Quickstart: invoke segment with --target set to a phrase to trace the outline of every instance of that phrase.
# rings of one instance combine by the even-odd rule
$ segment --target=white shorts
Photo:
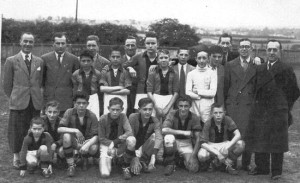
[[[120,98],[123,102],[123,108],[124,108],[122,112],[123,113],[125,113],[126,115],[127,111],[127,95],[113,95],[104,93],[104,98],[103,96],[104,100],[103,98],[104,102],[104,111],[103,109],[104,113],[102,114],[106,114],[109,113],[108,106],[109,106],[109,102],[112,98],[116,97]]]
[[[192,144],[191,139],[176,139],[177,149],[180,155],[186,154],[190,154],[193,153],[193,148]]]
[[[214,99],[208,99],[202,98],[199,100],[193,100],[191,109],[189,110],[194,113],[201,118],[201,119],[204,123],[210,119],[210,117],[211,107],[214,102]]]
[[[32,163],[37,164],[38,163],[37,152],[37,150],[32,150],[34,151],[27,151],[26,160],[28,163],[29,164],[34,164]]]
[[[165,95],[153,94],[153,96],[157,106],[158,107],[161,109],[164,109],[168,104],[172,98],[173,95]],[[156,111],[154,110],[153,109],[152,116],[156,116]]]
[[[99,121],[99,105],[98,94],[96,93],[91,95],[90,94],[89,101],[89,105],[87,106],[87,110],[88,109],[93,112],[96,116]]]

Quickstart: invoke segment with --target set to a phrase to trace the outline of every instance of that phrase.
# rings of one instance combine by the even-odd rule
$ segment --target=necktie
[[[246,59],[243,60],[243,65],[244,71],[246,71],[248,67],[248,63]]]
[[[270,61],[268,64],[268,70],[270,70],[272,66]]]
[[[28,58],[29,58],[29,56],[27,53],[25,56],[25,63],[27,67],[29,73],[30,75],[31,69],[31,63]]]
[[[58,54],[58,63],[60,67],[61,65],[61,54]]]
[[[180,96],[184,96],[185,94],[185,73],[183,67],[185,66],[181,65],[180,78],[180,84],[179,82],[180,86],[180,92],[179,90]]]

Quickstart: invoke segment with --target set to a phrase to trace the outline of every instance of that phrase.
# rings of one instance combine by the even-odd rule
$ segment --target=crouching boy
[[[129,116],[129,121],[132,128],[133,134],[135,136],[136,140],[135,152],[137,157],[134,160],[132,164],[131,171],[135,174],[139,174],[141,167],[143,172],[149,172],[155,168],[155,163],[158,151],[162,144],[163,140],[161,129],[161,122],[155,117],[151,116],[154,109],[154,105],[153,101],[149,98],[141,98],[138,103],[139,109],[139,113],[134,113]]]
[[[211,110],[212,118],[205,123],[203,129],[203,135],[204,139],[209,142],[201,144],[201,148],[199,151],[198,157],[200,162],[205,162],[213,169],[218,168],[224,170],[230,174],[238,174],[237,170],[233,168],[234,163],[236,163],[237,158],[241,155],[244,150],[245,145],[244,141],[240,140],[241,139],[241,135],[235,123],[229,116],[225,116],[225,111],[223,106],[219,104],[213,104]]]
[[[178,109],[170,112],[166,119],[163,123],[162,132],[164,136],[164,161],[166,168],[164,174],[167,176],[171,175],[175,169],[175,165],[176,153],[183,158],[183,166],[192,172],[197,172],[199,168],[199,163],[197,157],[199,149],[201,145],[202,141],[200,137],[200,131],[202,130],[200,122],[200,118],[195,114],[190,111],[192,103],[192,99],[188,96],[181,96],[177,101],[177,105]]]
[[[44,177],[49,178],[52,173],[52,156],[53,152],[51,149],[51,145],[53,142],[53,140],[50,134],[46,132],[44,132],[44,121],[42,118],[38,117],[34,117],[31,121],[30,129],[28,134],[24,139],[20,155],[21,166],[20,167],[21,171],[20,172],[20,176],[24,176],[28,169],[29,173],[33,173],[35,169],[35,168],[39,166],[42,170],[42,173]]]
[[[76,92],[73,99],[74,103],[74,107],[67,110],[64,115],[59,124],[58,133],[63,134],[62,137],[63,145],[62,149],[68,165],[68,176],[71,177],[75,175],[75,167],[76,165],[74,159],[74,150],[78,150],[79,153],[82,157],[83,162],[82,169],[87,171],[88,157],[91,156],[96,157],[98,150],[98,135],[97,131],[98,127],[98,123],[96,115],[94,113],[87,109],[89,99],[89,95],[83,92]]]
[[[123,173],[125,179],[131,179],[130,164],[135,155],[135,149],[136,139],[132,135],[132,130],[126,115],[122,113],[123,109],[123,102],[119,97],[114,97],[109,101],[109,105],[108,107],[109,113],[102,115],[99,122],[98,133],[100,144],[100,153],[99,168],[101,177],[105,178],[109,177],[111,172],[112,166],[112,160],[117,161],[120,166],[122,167]]]

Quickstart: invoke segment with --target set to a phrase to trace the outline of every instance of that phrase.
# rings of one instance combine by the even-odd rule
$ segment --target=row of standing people
[[[227,45],[222,48],[214,45],[208,50],[199,51],[196,58],[197,64],[196,69],[187,64],[189,53],[188,49],[179,49],[178,54],[179,63],[173,67],[161,67],[169,61],[169,55],[164,51],[157,55],[157,38],[152,34],[147,34],[145,41],[146,51],[138,54],[122,65],[127,68],[133,81],[128,106],[137,108],[138,100],[148,95],[152,100],[157,113],[163,117],[167,115],[176,99],[176,89],[179,95],[185,93],[194,99],[191,110],[200,116],[204,124],[210,117],[210,108],[214,101],[220,104],[225,104],[228,114],[236,123],[241,132],[242,137],[246,139],[246,130],[256,130],[257,119],[253,119],[248,128],[250,112],[261,118],[260,112],[251,109],[252,104],[268,98],[259,96],[258,84],[264,77],[258,77],[266,75],[270,78],[266,81],[284,88],[271,96],[285,96],[285,100],[278,104],[279,108],[287,108],[287,121],[291,119],[290,111],[294,102],[298,97],[299,93],[295,76],[292,70],[280,61],[281,44],[277,41],[270,41],[267,45],[267,63],[260,66],[255,66],[261,62],[250,57],[252,46],[250,40],[244,39],[239,42],[239,50],[240,56],[228,63],[229,59],[229,53],[226,46],[231,45],[231,36],[220,37],[220,45]],[[40,83],[43,87],[44,100],[56,99],[62,103],[61,112],[72,106],[73,84],[69,82],[73,72],[78,68],[77,57],[71,55],[71,59],[67,59],[70,54],[65,51],[66,39],[65,35],[57,35],[54,39],[55,52],[42,56],[43,61],[30,54],[35,39],[29,34],[23,34],[21,40],[22,52],[16,56],[8,59],[5,65],[4,89],[8,96],[15,96],[10,100],[9,144],[14,153],[14,163],[17,164],[19,148],[22,136],[16,137],[16,132],[25,135],[29,125],[28,121],[39,113],[37,109],[41,109]],[[272,148],[256,147],[259,138],[266,142],[261,146],[274,143],[273,139],[267,141],[275,131],[271,130],[268,134],[262,133],[250,138],[249,144],[256,142],[243,156],[243,168],[248,169],[251,152],[262,154],[272,152]],[[87,47],[95,52],[93,59],[102,57],[96,53],[98,40],[87,40]],[[285,67],[277,66],[282,69],[274,73],[269,71],[269,66],[264,69],[268,62],[276,65],[283,64]],[[177,85],[170,89],[170,70],[177,74]],[[104,58],[100,61],[93,63],[94,68],[101,67],[101,72],[105,66]],[[267,163],[255,169],[254,173],[266,172]],[[158,81],[158,85],[152,86],[152,91],[146,86],[151,86],[151,79]],[[26,120],[22,127],[17,127],[16,121]],[[282,163],[283,153],[288,149],[284,148],[278,153]],[[287,139],[277,146],[278,147],[287,147]],[[272,172],[273,177],[280,175],[282,170],[279,168],[278,172]],[[104,101],[99,89],[98,93],[100,104]],[[130,39],[128,44],[130,49],[134,44],[134,39]],[[169,95],[172,94],[167,103],[163,101],[167,98],[159,96]],[[265,126],[270,127],[261,129],[274,129],[266,120]],[[287,128],[279,131],[284,133],[280,136],[287,136]],[[160,67],[156,68],[157,62],[162,56]],[[268,106],[272,100],[261,102]],[[46,60],[51,55],[55,61]],[[21,68],[27,76],[20,75]],[[115,91],[123,90],[124,88],[115,88]],[[151,70],[158,71],[154,76]],[[196,70],[189,74],[187,73],[192,69]],[[155,99],[155,93],[161,98]],[[14,58],[19,68],[15,67]],[[29,86],[23,87],[25,82]],[[20,81],[13,77],[18,76]],[[123,57],[128,59],[128,54]],[[23,81],[26,77],[29,81]],[[222,63],[226,66],[224,70]],[[13,74],[12,70],[18,72]],[[167,76],[169,80],[163,78]],[[67,107],[63,106],[67,103]]]

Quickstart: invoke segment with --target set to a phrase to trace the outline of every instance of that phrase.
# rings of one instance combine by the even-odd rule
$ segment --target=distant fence
[[[5,62],[5,59],[10,56],[14,55],[20,51],[20,45],[17,43],[14,43],[10,44],[2,44],[1,51],[1,59],[2,63]],[[282,57],[285,62],[294,63],[300,63],[300,51],[294,50],[283,50]],[[33,54],[40,56],[53,50],[53,49],[52,45],[48,44],[39,44],[35,46],[33,50]],[[79,56],[81,50],[85,48],[87,46],[84,44],[70,44],[67,46],[67,50],[77,56]],[[100,51],[101,55],[107,58],[109,57],[111,45],[101,45],[100,47]],[[266,51],[263,49],[254,49],[253,52],[253,56],[258,56],[264,58],[266,57]],[[175,47],[170,47],[166,48],[170,51],[170,56],[171,58],[175,57],[177,52],[177,48]],[[141,47],[136,51],[140,52],[145,50],[145,47]]]

